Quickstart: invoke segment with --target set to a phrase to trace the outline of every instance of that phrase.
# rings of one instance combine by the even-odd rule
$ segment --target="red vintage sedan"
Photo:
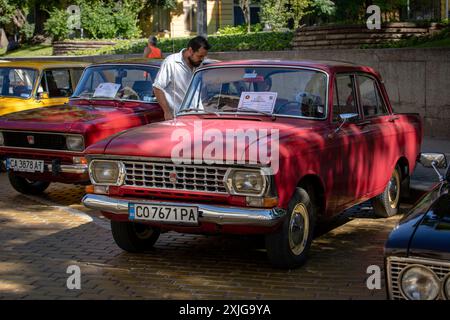
[[[422,124],[418,114],[400,114],[393,111],[380,75],[371,68],[341,62],[269,61],[234,61],[211,64],[196,71],[176,119],[139,127],[93,145],[87,150],[91,180],[96,188],[82,200],[85,206],[100,210],[111,220],[112,234],[119,247],[130,252],[145,251],[153,245],[162,231],[214,234],[225,233],[265,235],[267,254],[274,266],[293,269],[305,262],[317,222],[329,218],[354,205],[372,199],[375,214],[385,217],[397,214],[401,194],[413,170],[422,140]]]
[[[85,69],[75,90],[68,103],[62,105],[13,113],[0,117],[0,154],[8,171],[9,181],[16,190],[25,194],[37,194],[42,192],[53,182],[88,184],[89,180],[87,160],[84,156],[86,147],[100,140],[128,129],[164,119],[162,110],[153,96],[152,83],[159,69],[160,61],[137,60],[135,61],[111,62],[92,65]]]

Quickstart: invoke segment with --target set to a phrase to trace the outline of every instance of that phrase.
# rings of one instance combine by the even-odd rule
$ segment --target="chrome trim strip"
[[[119,155],[103,154],[87,154],[83,155],[90,161],[98,160],[109,160],[132,161],[157,162],[165,163],[169,163],[172,165],[180,165],[184,166],[199,165],[205,165],[209,166],[209,164],[205,164],[204,162],[197,164],[195,159],[160,158],[154,157],[130,156]],[[240,160],[235,160],[234,159],[235,163],[228,163],[224,160],[223,163],[215,163],[212,165],[216,166],[233,167],[245,169],[249,169],[270,168],[270,166],[265,166],[261,164],[252,164],[240,163],[239,164]],[[185,163],[185,161],[189,161],[192,163]]]
[[[208,222],[223,225],[238,225],[260,227],[270,227],[275,226],[286,213],[284,209],[275,208],[271,209],[244,208],[240,207],[225,206],[211,205],[195,203],[175,202],[151,200],[114,198],[102,195],[90,194],[86,194],[82,200],[83,204],[88,208],[116,214],[128,215],[128,209],[129,203],[133,203],[175,206],[194,206],[198,207],[199,215],[199,222]]]

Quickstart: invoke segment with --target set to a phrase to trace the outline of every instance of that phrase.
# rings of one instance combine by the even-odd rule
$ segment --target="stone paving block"
[[[372,263],[383,267],[383,245],[390,231],[401,218],[375,219],[370,208],[365,205],[354,208],[343,214],[337,219],[336,228],[322,234],[314,240],[309,261],[300,269],[288,271],[273,269],[268,262],[261,241],[247,237],[188,235],[171,232],[162,234],[153,251],[146,254],[130,254],[124,252],[114,244],[110,231],[102,225],[92,222],[89,216],[75,215],[54,206],[60,206],[74,208],[102,220],[101,214],[85,208],[79,203],[84,192],[84,187],[55,184],[40,198],[31,198],[20,195],[11,189],[4,173],[0,175],[0,242],[0,299],[226,299],[385,299],[384,286],[381,290],[371,291],[365,288],[366,267]],[[81,270],[81,290],[68,290],[65,286],[68,275],[65,271],[69,265],[78,265]]]

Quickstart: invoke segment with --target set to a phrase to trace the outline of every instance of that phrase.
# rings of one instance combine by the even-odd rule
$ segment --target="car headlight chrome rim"
[[[97,185],[119,186],[123,184],[125,178],[126,172],[125,167],[123,163],[118,161],[100,160],[93,160],[89,165],[89,174],[92,184]]]
[[[444,281],[443,288],[443,294],[445,298],[445,299],[450,300],[450,274],[447,276]]]
[[[225,176],[225,180],[227,188],[230,194],[236,195],[249,196],[260,196],[264,194],[266,190],[267,184],[266,176],[261,173],[263,172],[259,169],[242,169],[234,168],[229,170]]]
[[[438,278],[434,272],[430,269],[422,265],[411,265],[404,269],[399,276],[400,282],[400,286],[401,292],[404,297],[409,300],[432,300],[436,299],[439,295],[440,289],[440,282]]]
[[[83,151],[85,147],[84,144],[84,140],[83,136],[79,135],[69,135],[67,136],[66,137],[66,145],[68,150],[71,151]]]

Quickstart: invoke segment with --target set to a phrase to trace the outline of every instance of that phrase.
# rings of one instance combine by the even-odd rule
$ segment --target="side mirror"
[[[444,154],[440,153],[421,153],[418,158],[418,162],[420,162],[424,167],[429,168],[433,168],[437,174],[439,178],[439,181],[443,181],[450,178],[450,170],[447,170],[445,177],[440,173],[438,169],[444,169],[448,166],[446,157]]]
[[[447,160],[445,154],[441,153],[421,153],[418,160],[423,166],[427,168],[431,168],[435,167],[440,169],[444,169],[448,167]]]
[[[49,99],[49,95],[48,92],[40,92],[38,95],[38,99]]]

